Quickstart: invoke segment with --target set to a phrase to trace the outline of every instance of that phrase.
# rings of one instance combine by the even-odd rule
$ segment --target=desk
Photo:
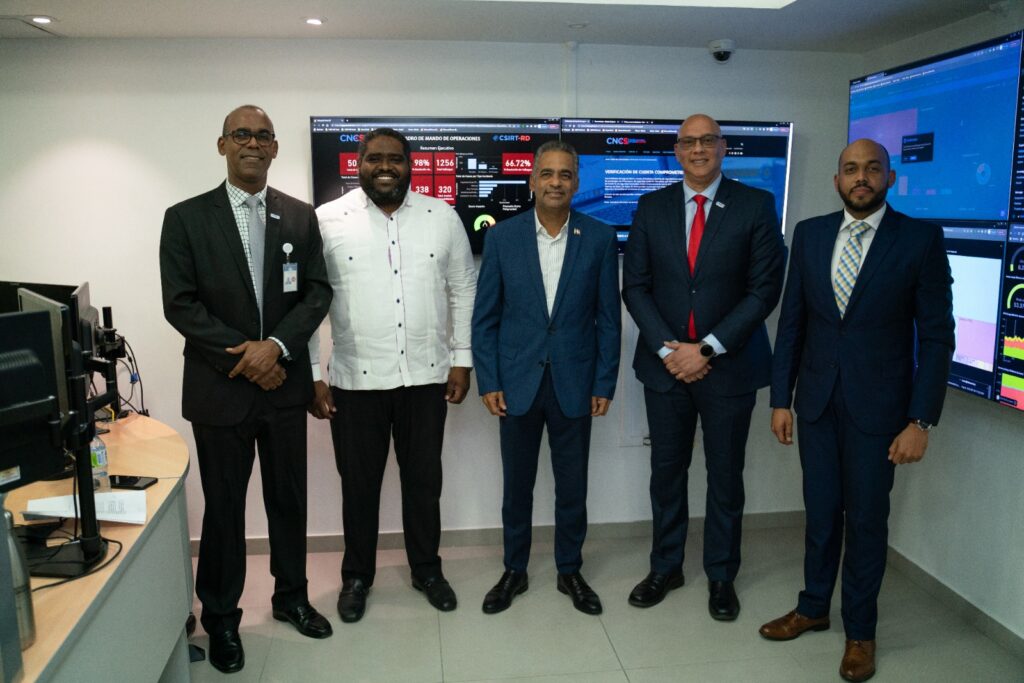
[[[188,654],[185,625],[192,603],[192,567],[189,553],[184,478],[190,465],[187,445],[173,429],[151,418],[133,415],[108,426],[111,432],[101,436],[107,447],[110,474],[156,476],[160,481],[147,489],[147,523],[143,526],[101,522],[101,536],[122,542],[121,554],[101,571],[60,586],[32,593],[37,634],[35,643],[23,652],[24,681],[113,681],[119,683],[139,681],[189,681]],[[71,493],[71,479],[57,482],[39,482],[10,492],[6,505],[20,524],[27,500]],[[32,588],[56,581],[48,578],[32,578]],[[105,562],[116,552],[116,545],[110,544]]]

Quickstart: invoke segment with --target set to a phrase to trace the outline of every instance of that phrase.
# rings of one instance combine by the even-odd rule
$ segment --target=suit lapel
[[[256,306],[256,294],[253,286],[252,279],[238,227],[226,190],[226,186],[222,184],[217,192],[214,192],[212,202],[214,206],[217,227],[225,241],[227,249],[240,275],[245,283],[251,298],[252,305]]]
[[[573,225],[577,223],[578,215],[570,213],[566,237],[567,243],[563,262],[559,278],[559,282],[551,314],[552,320],[557,313],[561,302],[570,283],[573,270],[583,237],[581,228],[574,229]]]
[[[264,252],[263,277],[263,285],[264,301],[266,301],[272,274],[276,260],[276,255],[281,243],[280,233],[281,229],[280,208],[280,197],[273,188],[268,187],[266,198],[266,230]]]
[[[869,249],[861,267],[847,306],[846,316],[848,316],[860,297],[862,292],[869,284],[873,276],[878,272],[887,253],[893,245],[897,237],[899,224],[893,209],[889,206],[873,238]]]
[[[673,186],[673,190],[670,196],[668,210],[665,217],[667,246],[670,254],[678,254],[682,265],[681,269],[686,284],[688,285],[691,278],[687,262],[687,247],[685,214],[686,210],[685,203],[685,195],[683,189],[683,182],[678,182]]]
[[[521,241],[524,247],[523,251],[528,279],[534,286],[534,292],[540,303],[546,319],[549,319],[547,304],[539,258],[539,252],[537,243],[535,211],[522,213],[523,219],[518,227],[523,233],[517,237],[517,241]]]
[[[838,306],[835,299],[832,270],[832,261],[835,245],[844,217],[844,213],[840,212],[825,219],[823,229],[816,231],[817,243],[815,243],[810,262],[814,270],[811,274],[812,280],[820,282],[817,290],[825,293],[829,303],[826,305],[835,319],[840,317]]]
[[[724,176],[714,197],[707,200],[712,202],[698,250],[694,271],[694,279],[696,279],[700,271],[702,259],[708,252],[722,224],[724,216],[728,210],[731,194],[731,188],[730,181]]]

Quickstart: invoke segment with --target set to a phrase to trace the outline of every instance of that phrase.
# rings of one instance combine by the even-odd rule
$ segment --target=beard
[[[367,177],[361,174],[359,175],[360,186],[371,201],[378,205],[390,205],[401,204],[404,200],[410,186],[411,178],[410,173],[398,178],[395,185],[392,189],[386,191],[378,190],[375,186],[372,177]]]
[[[879,191],[873,191],[873,193],[858,199],[854,199],[852,194],[854,190],[867,186],[862,185],[853,187],[847,193],[839,192],[840,196],[846,208],[852,212],[862,212],[869,215],[881,207],[885,202],[888,188],[884,187]]]

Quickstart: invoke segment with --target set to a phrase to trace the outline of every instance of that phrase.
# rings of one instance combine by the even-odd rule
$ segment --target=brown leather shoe
[[[843,679],[856,683],[868,680],[875,674],[875,641],[846,640],[845,652],[840,667],[839,673]]]
[[[786,641],[794,639],[806,631],[822,631],[830,628],[830,621],[828,616],[820,618],[811,618],[803,616],[794,610],[784,616],[764,624],[759,630],[760,635],[768,640],[779,641]]]

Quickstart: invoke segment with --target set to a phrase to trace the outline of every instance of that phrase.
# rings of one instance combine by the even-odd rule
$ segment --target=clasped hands
[[[259,341],[246,341],[236,346],[227,348],[227,352],[233,355],[241,355],[241,358],[227,376],[232,379],[240,374],[266,391],[279,388],[286,378],[286,373],[284,369],[277,361],[281,355],[281,348],[271,339]]]
[[[711,370],[709,359],[700,353],[700,345],[696,343],[681,343],[677,341],[666,341],[662,344],[667,348],[672,349],[672,352],[663,358],[663,363],[666,368],[677,380],[690,383],[703,379]]]

